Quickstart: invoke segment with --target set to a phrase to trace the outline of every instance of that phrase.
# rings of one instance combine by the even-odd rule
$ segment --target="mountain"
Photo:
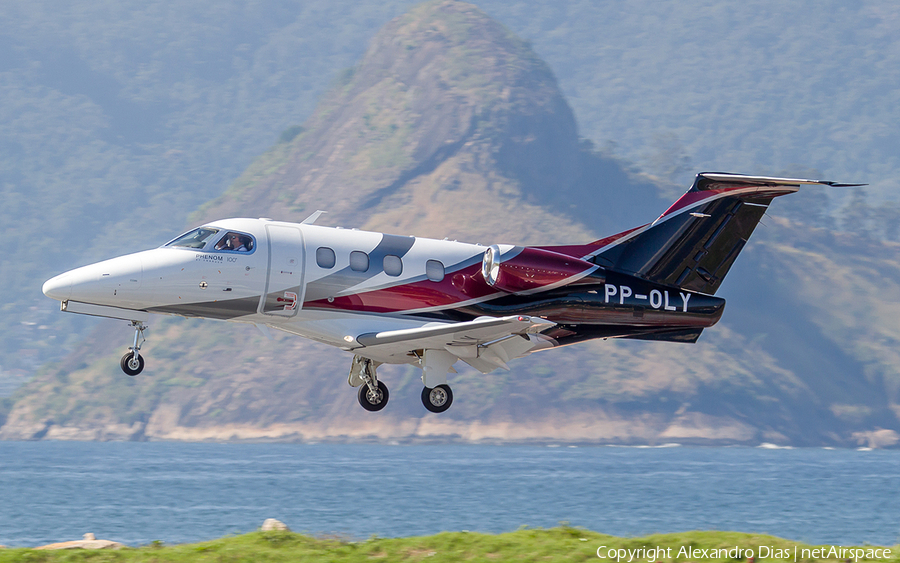
[[[325,96],[310,121],[287,132],[297,135],[258,160],[223,196],[205,206],[195,218],[205,220],[234,214],[301,219],[316,209],[327,209],[332,224],[415,233],[422,236],[493,236],[520,241],[584,240],[590,232],[625,228],[647,217],[638,210],[625,207],[617,217],[608,213],[609,207],[642,200],[655,207],[662,204],[656,185],[630,177],[619,162],[602,156],[578,136],[574,115],[560,93],[550,68],[522,41],[471,5],[450,2],[422,4],[389,23],[374,39],[359,64],[343,73],[337,86]],[[526,216],[529,224],[496,230],[496,214]],[[588,228],[572,225],[561,230],[556,213],[563,212]]]
[[[64,361],[45,367],[0,414],[0,439],[187,439],[565,441],[583,443],[706,443],[888,446],[897,442],[900,385],[896,304],[900,302],[898,245],[813,228],[776,216],[765,219],[719,292],[730,301],[723,321],[693,345],[605,340],[538,354],[513,363],[511,372],[483,375],[465,369],[451,379],[457,402],[441,416],[426,414],[420,403],[418,371],[410,366],[384,366],[378,371],[391,388],[391,404],[376,416],[361,410],[345,381],[350,355],[285,334],[268,341],[252,327],[171,318],[152,323],[145,349],[148,367],[137,379],[121,375],[116,364],[132,335],[124,323],[105,322]],[[440,0],[417,6],[383,27],[357,65],[343,74],[305,123],[285,131],[278,144],[259,157],[225,193],[196,210],[193,222],[229,216],[262,216],[299,221],[317,209],[329,210],[320,223],[488,243],[550,244],[584,242],[651,220],[668,205],[658,194],[669,190],[645,179],[579,137],[575,120],[548,66],[522,41],[470,4]]]

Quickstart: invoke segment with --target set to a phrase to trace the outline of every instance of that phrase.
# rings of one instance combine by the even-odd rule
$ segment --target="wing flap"
[[[403,343],[418,343],[408,349],[427,348],[439,348],[456,345],[476,345],[512,334],[524,334],[540,332],[555,325],[557,323],[536,317],[520,315],[503,317],[480,317],[475,320],[455,323],[429,323],[417,328],[360,334],[355,341],[366,347]]]
[[[503,317],[481,317],[472,321],[453,323],[429,323],[417,328],[360,334],[355,340],[364,347],[357,349],[359,354],[370,356],[384,356],[411,355],[419,358],[422,365],[427,368],[433,358],[441,359],[445,353],[455,361],[461,359],[484,374],[497,369],[508,369],[507,362],[537,349],[553,346],[552,340],[537,334],[557,324],[538,317],[520,315]],[[442,361],[440,366],[435,365],[434,374],[428,373],[428,379],[437,381],[437,371],[445,371]]]

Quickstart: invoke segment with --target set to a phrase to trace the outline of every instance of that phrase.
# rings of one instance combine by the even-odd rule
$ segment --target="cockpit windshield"
[[[197,249],[201,249],[205,247],[209,240],[213,238],[219,231],[219,229],[204,227],[200,227],[189,232],[164,245],[168,247],[183,247]]]

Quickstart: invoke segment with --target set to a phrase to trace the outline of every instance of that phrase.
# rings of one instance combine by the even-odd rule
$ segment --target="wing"
[[[447,369],[459,358],[484,374],[499,368],[509,370],[506,363],[512,359],[523,356],[535,350],[552,346],[552,340],[538,333],[557,324],[539,317],[523,316],[502,317],[480,317],[471,321],[452,323],[428,323],[416,328],[361,334],[354,340],[363,347],[354,349],[356,353],[376,359],[388,357],[407,356],[411,362],[422,361],[433,363],[428,355],[443,359]],[[435,355],[430,353],[434,351],[441,351]]]

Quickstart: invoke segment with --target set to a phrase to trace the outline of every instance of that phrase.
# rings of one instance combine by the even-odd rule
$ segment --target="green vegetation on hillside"
[[[756,560],[793,561],[795,547],[798,555],[796,562],[843,561],[849,557],[827,557],[832,546],[812,546],[771,536],[731,532],[691,532],[655,535],[636,538],[619,538],[568,526],[549,529],[522,529],[515,532],[494,535],[465,532],[447,532],[425,537],[386,539],[374,537],[364,541],[354,541],[338,538],[317,538],[289,532],[258,532],[206,542],[173,546],[153,545],[115,551],[37,551],[24,549],[0,550],[0,563],[91,561],[96,562],[159,562],[184,563],[295,562],[416,561],[443,562],[478,561],[572,562],[603,561],[598,554],[606,557],[605,561],[634,562],[680,563],[690,561],[697,563],[730,563],[748,560],[747,550],[751,550]],[[857,560],[884,563],[900,561],[900,549],[892,548],[888,557],[861,557]],[[727,550],[742,549],[740,557],[729,557]],[[643,550],[653,550],[653,557],[637,557]],[[810,557],[815,548],[825,548],[815,557]],[[876,546],[863,546],[862,550],[876,550]],[[886,555],[882,547],[877,554]]]

